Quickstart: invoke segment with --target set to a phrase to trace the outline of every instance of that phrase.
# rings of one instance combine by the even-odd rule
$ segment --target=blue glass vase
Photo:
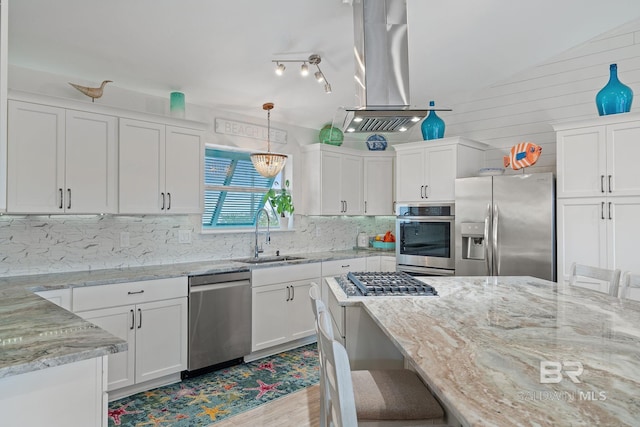
[[[596,103],[599,115],[601,116],[605,115],[629,112],[630,110],[633,98],[633,92],[631,88],[620,82],[617,75],[617,64],[610,64],[610,77],[608,83],[596,94]]]
[[[429,140],[443,138],[445,131],[445,124],[443,120],[437,115],[435,111],[430,111],[427,117],[423,121],[421,125],[422,136],[424,140]],[[433,108],[435,105],[434,101],[429,101],[429,107]]]

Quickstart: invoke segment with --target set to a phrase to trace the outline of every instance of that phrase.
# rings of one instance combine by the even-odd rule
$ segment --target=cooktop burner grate
[[[361,295],[366,296],[402,295],[425,296],[438,296],[437,292],[433,287],[418,280],[412,276],[404,272],[348,272],[347,277],[356,287]]]

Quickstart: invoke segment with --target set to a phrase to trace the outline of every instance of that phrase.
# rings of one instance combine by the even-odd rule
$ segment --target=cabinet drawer
[[[296,281],[310,280],[316,280],[321,274],[321,262],[312,263],[254,269],[251,278],[252,287]]]
[[[74,312],[125,305],[182,297],[186,297],[188,292],[187,277],[178,277],[176,278],[170,278],[121,283],[107,285],[80,287],[73,289],[72,295]]]
[[[358,258],[346,259],[338,260],[326,261],[322,263],[322,277],[332,276],[336,276],[340,275],[345,274],[351,271],[366,271],[366,258]]]

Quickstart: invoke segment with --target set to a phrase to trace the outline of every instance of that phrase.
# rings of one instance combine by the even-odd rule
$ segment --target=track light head
[[[318,71],[314,73],[314,76],[318,83],[322,83],[324,81],[324,77],[321,71]]]
[[[285,69],[286,69],[285,65],[281,63],[277,63],[277,67],[276,68],[275,73],[280,76],[283,75]]]
[[[327,82],[326,81],[324,87],[325,93],[330,94],[332,91],[331,85]]]
[[[300,72],[302,76],[306,76],[310,73],[309,72],[308,66],[306,62],[304,62],[301,67],[301,68]]]

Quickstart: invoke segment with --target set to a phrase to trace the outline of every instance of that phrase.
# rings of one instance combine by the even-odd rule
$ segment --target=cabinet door
[[[558,252],[557,275],[558,281],[567,280],[570,275],[570,267],[573,262],[607,269],[607,236],[606,204],[603,198],[573,198],[571,199],[559,199],[557,203],[557,230]]]
[[[270,347],[288,341],[289,331],[287,308],[287,299],[290,298],[290,291],[287,284],[277,284],[273,285],[254,287],[252,291],[252,351],[256,351]]]
[[[640,228],[637,223],[640,218],[640,197],[626,197],[622,198],[609,198],[608,201],[607,211],[611,209],[611,219],[607,221],[609,250],[608,254],[609,268],[635,272],[639,270],[638,247],[640,240]],[[607,218],[609,218],[608,211]]]
[[[379,256],[370,256],[365,259],[366,261],[366,271],[370,272],[374,272],[381,271],[381,257]]]
[[[8,116],[8,156],[11,160],[8,165],[7,194],[7,208],[10,213],[56,213],[63,212],[64,163],[65,119],[65,109],[16,101],[9,101]]]
[[[374,158],[366,157],[364,160],[364,177],[363,181],[364,201],[364,209],[363,213],[366,215],[394,215],[393,206],[394,180],[393,161],[393,157],[386,157]]]
[[[396,163],[396,200],[399,202],[424,201],[425,169],[425,156],[424,149],[404,150],[397,152]]]
[[[311,308],[309,295],[310,281],[305,281],[288,284],[292,288],[290,300],[288,300],[287,309],[289,316],[290,338],[293,340],[310,336],[315,334],[315,317]],[[319,278],[315,280],[321,280]]]
[[[136,305],[136,338],[135,342],[136,360],[135,377],[137,383],[154,379],[179,372],[187,368],[187,335],[188,331],[187,306],[187,297],[168,300],[146,303]]]
[[[165,184],[167,199],[166,212],[175,214],[194,213],[202,214],[204,203],[203,189],[204,171],[204,144],[201,132],[184,128],[172,127],[166,127],[166,165]]]
[[[456,157],[457,146],[444,146],[426,149],[426,159],[425,172],[426,178],[425,199],[428,201],[455,201]]]
[[[327,215],[338,215],[343,214],[344,206],[341,192],[343,179],[341,175],[341,155],[330,152],[321,152],[321,159],[322,167],[321,174],[321,213]]]
[[[606,146],[605,141],[606,135],[604,126],[597,126],[557,132],[557,197],[561,198],[568,197],[591,197],[604,196],[606,182]]]
[[[635,122],[607,126],[607,194],[615,196],[640,196],[640,179],[638,173],[637,159],[640,158],[640,123]]]
[[[108,355],[108,383],[107,390],[111,391],[116,389],[134,384],[135,374],[135,356],[136,352],[135,327],[136,323],[135,314],[135,305],[102,309],[75,313],[84,319],[89,321],[117,337],[127,341],[128,345],[128,351]]]
[[[155,214],[164,212],[167,201],[164,188],[165,178],[165,126],[159,124],[120,118],[119,131],[119,212],[127,214]]]
[[[345,213],[349,215],[361,215],[363,212],[364,197],[363,199],[362,169],[363,167],[362,158],[355,156],[351,156],[343,155],[341,161],[341,198],[345,203]],[[331,187],[327,188],[331,191]]]
[[[381,256],[381,267],[380,271],[387,272],[395,272],[396,270],[396,260],[395,256]]]
[[[64,206],[66,213],[116,213],[117,167],[117,117],[67,110],[66,115],[65,173]]]

